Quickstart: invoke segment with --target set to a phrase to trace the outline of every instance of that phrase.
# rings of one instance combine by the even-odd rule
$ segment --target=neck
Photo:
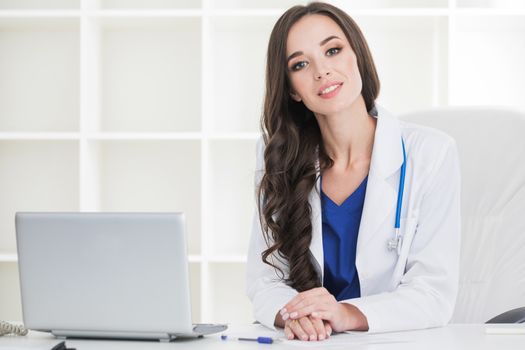
[[[345,169],[355,167],[364,164],[368,165],[371,158],[377,119],[368,114],[364,101],[361,96],[348,109],[334,114],[326,115],[315,114],[320,128],[323,144],[328,155],[334,162],[334,166],[341,167]]]

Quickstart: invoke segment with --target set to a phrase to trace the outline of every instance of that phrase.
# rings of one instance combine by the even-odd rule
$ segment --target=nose
[[[320,80],[324,77],[329,77],[331,74],[330,70],[326,68],[321,68],[323,69],[319,69],[317,73],[315,73],[315,78],[316,80]]]

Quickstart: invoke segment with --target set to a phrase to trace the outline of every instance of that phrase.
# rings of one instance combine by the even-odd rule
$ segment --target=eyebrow
[[[333,35],[326,38],[319,43],[319,46],[323,46],[325,44],[329,41],[333,39],[340,39],[340,38],[334,35]],[[290,60],[294,58],[303,54],[305,54],[301,51],[297,51],[293,53],[287,58],[287,64],[288,64]]]

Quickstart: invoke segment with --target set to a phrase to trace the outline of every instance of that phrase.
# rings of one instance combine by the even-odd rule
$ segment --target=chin
[[[339,113],[350,108],[351,104],[347,103],[343,103],[339,101],[338,103],[334,103],[329,105],[330,106],[324,106],[323,110],[318,112],[319,113],[324,115],[335,114]]]

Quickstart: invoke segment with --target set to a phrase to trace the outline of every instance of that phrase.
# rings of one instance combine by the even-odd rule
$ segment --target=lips
[[[341,82],[332,82],[327,84],[326,84],[321,87],[318,92],[318,96],[322,98],[330,98],[336,95],[337,95],[340,90],[340,87],[344,84]]]

